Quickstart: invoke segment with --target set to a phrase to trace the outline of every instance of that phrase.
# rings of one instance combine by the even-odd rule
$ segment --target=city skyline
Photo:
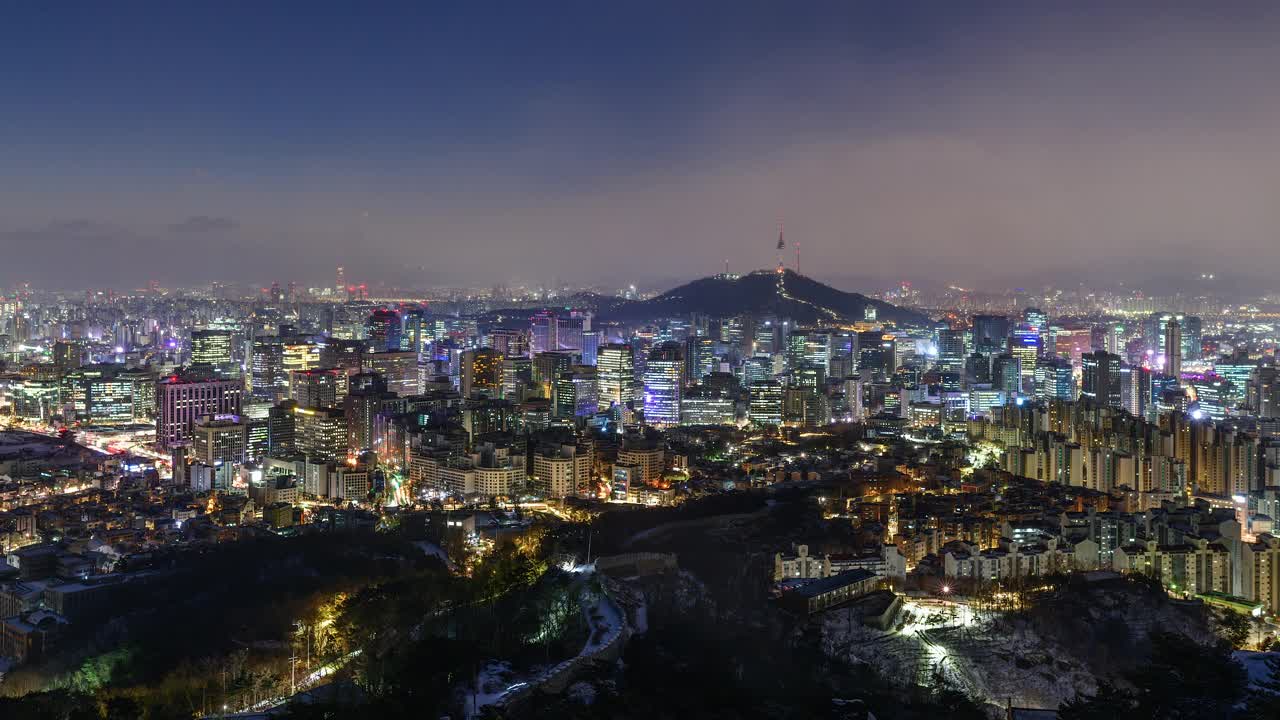
[[[1110,283],[1164,285],[1208,271],[1236,285],[1259,285],[1275,260],[1273,130],[1280,108],[1264,94],[1277,10],[1237,6],[1230,13],[1165,6],[1159,12],[1086,4],[1085,11],[998,3],[974,9],[927,3],[910,7],[667,5],[634,9],[565,5],[550,12],[386,6],[354,18],[339,8],[282,4],[266,8],[175,8],[145,3],[111,10],[23,8],[5,24],[5,170],[0,175],[0,283],[116,287],[327,278],[335,265],[400,286],[640,282],[665,287],[729,268],[736,273],[773,265],[776,224],[804,248],[807,272],[852,291],[879,277],[940,284]]]

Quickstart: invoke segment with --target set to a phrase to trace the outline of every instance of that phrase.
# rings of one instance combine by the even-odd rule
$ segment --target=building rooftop
[[[810,582],[792,591],[801,597],[812,598],[854,583],[861,582],[876,577],[875,573],[861,569],[855,569],[836,575]]]

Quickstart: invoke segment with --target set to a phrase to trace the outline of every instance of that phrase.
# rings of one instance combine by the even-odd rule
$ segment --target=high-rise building
[[[1175,380],[1179,378],[1181,374],[1183,345],[1182,344],[1181,324],[1177,318],[1170,318],[1165,327],[1164,372]]]
[[[196,364],[206,364],[212,366],[219,375],[231,377],[238,375],[235,359],[234,344],[234,335],[230,330],[214,329],[201,329],[191,331],[191,363]]]
[[[368,352],[364,358],[364,371],[378,373],[384,377],[388,389],[402,396],[416,395],[421,392],[419,378],[417,353],[410,351]]]
[[[783,421],[783,413],[784,391],[780,383],[773,381],[765,381],[752,384],[749,388],[750,397],[749,402],[749,418],[751,422],[760,425],[769,425],[780,426]]]
[[[502,365],[502,379],[501,398],[517,403],[523,402],[525,389],[533,383],[533,364],[531,358],[517,356],[504,358]]]
[[[283,340],[281,360],[286,382],[286,396],[289,391],[289,384],[292,380],[294,372],[311,370],[319,367],[320,346],[303,338],[292,337]]]
[[[991,372],[993,384],[996,390],[1001,390],[1005,392],[1007,397],[1012,397],[1022,392],[1022,373],[1020,359],[1009,353],[1003,353],[998,355],[993,359]]]
[[[590,320],[586,317],[575,313],[568,317],[560,316],[556,318],[556,339],[557,345],[556,349],[564,351],[573,351],[581,354],[583,347],[583,335],[590,330]]]
[[[1082,355],[1082,390],[1081,395],[1099,405],[1122,408],[1121,360],[1120,356],[1101,350]]]
[[[526,357],[530,355],[529,333],[518,329],[508,328],[491,328],[486,334],[484,340],[485,346],[491,348],[506,357]]]
[[[390,351],[401,351],[401,347],[403,327],[400,314],[393,310],[383,308],[374,311],[366,320],[366,329],[369,348],[375,352]]]
[[[134,422],[134,383],[129,379],[113,373],[85,380],[85,415],[89,423],[97,425],[122,425]]]
[[[635,396],[634,359],[632,346],[628,344],[611,343],[603,346],[599,349],[597,360],[597,381],[599,408],[605,410],[614,405],[624,406],[633,401]]]
[[[972,342],[974,351],[986,354],[996,354],[1006,352],[1008,347],[1008,339],[1010,331],[1010,322],[1008,317],[997,315],[973,315],[972,320]]]
[[[343,410],[335,408],[310,408],[294,407],[295,435],[294,442],[297,451],[314,460],[331,461],[340,459],[346,456],[348,444],[345,416]]]
[[[938,353],[938,363],[942,372],[956,372],[964,367],[966,355],[965,331],[949,328],[945,328],[938,331],[937,347]]]
[[[652,425],[677,425],[680,421],[680,409],[683,392],[684,366],[683,348],[680,342],[666,342],[653,349],[648,359],[644,381],[644,405],[645,421]]]
[[[1200,317],[1192,316],[1182,317],[1180,322],[1181,338],[1181,356],[1184,361],[1196,361],[1202,359],[1202,342],[1203,324]]]
[[[210,379],[178,373],[162,378],[157,384],[157,441],[166,448],[189,441],[196,421],[207,415],[238,415],[241,409],[242,387],[239,380]]]
[[[84,343],[78,340],[56,340],[52,347],[53,364],[60,371],[65,372],[81,366],[84,362],[85,348]]]
[[[1280,371],[1274,363],[1269,362],[1255,366],[1252,371],[1249,383],[1246,403],[1251,412],[1260,418],[1280,418]]]
[[[530,318],[530,352],[534,355],[559,349],[556,316],[547,312],[542,312],[534,315]]]
[[[347,375],[345,371],[337,368],[320,368],[322,369],[296,370],[291,373],[290,398],[296,401],[299,406],[308,408],[323,407],[339,407],[347,392]]]
[[[735,404],[733,398],[723,391],[702,386],[696,386],[687,391],[682,401],[681,424],[694,426],[707,425],[724,425],[733,424],[735,417]]]
[[[700,381],[702,377],[716,370],[717,362],[714,340],[707,336],[690,336],[685,339],[685,384],[692,384]]]
[[[857,370],[865,377],[874,374],[884,377],[892,375],[896,368],[896,341],[894,336],[886,334],[880,331],[865,331],[858,333],[858,343],[859,353]]]
[[[273,403],[287,397],[288,379],[284,365],[284,344],[279,337],[261,337],[253,340],[250,363],[251,396],[256,400]]]
[[[593,415],[598,411],[597,371],[595,367],[580,365],[568,370],[560,372],[552,386],[552,401],[553,413],[556,417],[565,418],[585,417]]]
[[[1023,312],[1023,322],[1033,328],[1041,337],[1044,341],[1048,330],[1048,317],[1046,313],[1038,308],[1028,307]]]
[[[212,466],[228,463],[238,464],[245,462],[247,447],[247,425],[235,416],[204,416],[195,423],[193,430],[193,457],[198,462]]]
[[[1023,323],[1016,327],[1010,337],[1010,353],[1019,359],[1024,383],[1030,383],[1034,378],[1038,358],[1041,353],[1042,343],[1039,333],[1033,326]]]
[[[541,352],[534,356],[532,364],[532,377],[534,382],[549,386],[553,383],[560,373],[569,369],[574,365],[574,354],[567,352],[551,351],[553,352]]]
[[[1038,394],[1043,399],[1057,399],[1071,401],[1077,400],[1076,386],[1073,368],[1069,360],[1057,357],[1050,357],[1039,363],[1036,370]]]
[[[481,348],[463,352],[460,360],[461,364],[460,390],[464,398],[470,398],[477,394],[495,398],[499,395],[502,385],[503,355],[496,349]]]
[[[1147,407],[1151,403],[1150,393],[1150,371],[1139,365],[1121,364],[1121,405],[1128,412],[1136,417],[1144,417]]]

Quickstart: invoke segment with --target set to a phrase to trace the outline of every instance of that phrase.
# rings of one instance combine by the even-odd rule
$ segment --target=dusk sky
[[[851,290],[908,278],[918,283],[1152,282],[1209,271],[1265,286],[1280,258],[1280,102],[1273,88],[1280,63],[1280,4],[1200,3],[1197,11],[1159,2],[1118,12],[1109,3],[597,2],[579,3],[114,2],[13,4],[0,22],[0,288],[23,279],[44,286],[132,287],[153,278],[169,284],[223,281],[329,283],[339,263],[354,280],[418,285],[627,282],[658,284],[773,264],[778,221],[803,248],[803,271]]]

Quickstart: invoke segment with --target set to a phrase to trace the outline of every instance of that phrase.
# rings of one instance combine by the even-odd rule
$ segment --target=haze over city
[[[1279,58],[1280,9],[1270,5],[1114,4],[801,3],[518,4],[508,7],[389,4],[367,13],[329,2],[187,7],[146,2],[111,7],[18,7],[9,12],[1,32],[0,178],[0,281],[123,288],[234,279],[318,283],[342,263],[351,274],[405,285],[627,282],[663,287],[713,272],[769,267],[778,223],[802,246],[812,274],[851,290],[887,278],[925,284],[1125,283],[1159,286],[1208,269],[1235,283],[1263,281],[1280,256],[1275,237],[1279,106],[1269,89]]]
[[[0,14],[0,720],[1277,720],[1280,716],[1280,210],[1280,103],[1272,89],[1280,58],[1280,5],[1241,3],[742,1],[738,2],[118,2],[17,4]]]

